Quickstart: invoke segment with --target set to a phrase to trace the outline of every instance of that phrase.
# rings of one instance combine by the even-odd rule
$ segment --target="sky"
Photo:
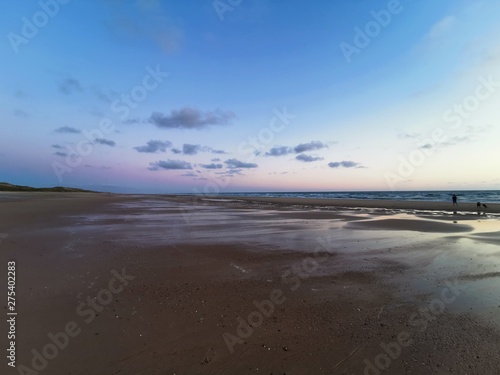
[[[8,3],[0,13],[0,181],[40,187],[63,186],[126,193],[210,193],[268,191],[354,191],[500,189],[499,169],[500,109],[500,3],[496,0],[358,0],[354,1],[242,0],[91,0],[45,0]]]

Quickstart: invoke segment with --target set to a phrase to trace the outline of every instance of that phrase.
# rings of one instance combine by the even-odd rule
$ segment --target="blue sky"
[[[448,0],[334,1],[212,0],[168,1],[151,0],[117,1],[43,0],[10,4],[0,14],[1,98],[0,181],[38,186],[61,185],[120,192],[188,192],[467,189],[500,189],[499,156],[500,47],[499,2],[493,0],[475,1]]]

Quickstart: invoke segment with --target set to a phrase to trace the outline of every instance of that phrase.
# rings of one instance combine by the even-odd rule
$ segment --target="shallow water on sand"
[[[281,250],[312,253],[319,241],[325,241],[331,246],[328,251],[348,258],[353,271],[366,273],[375,272],[392,285],[396,285],[402,298],[424,306],[439,296],[448,281],[458,283],[461,294],[454,303],[446,306],[449,311],[476,314],[500,327],[500,220],[484,217],[474,219],[467,215],[463,220],[435,215],[422,218],[406,212],[393,213],[376,210],[318,210],[262,208],[253,208],[193,205],[146,198],[125,203],[111,204],[100,214],[68,217],[68,228],[84,237],[96,230],[107,235],[115,242],[138,247],[172,245],[185,243],[196,244],[241,244],[251,252]],[[336,274],[335,263],[325,263],[317,270],[317,275]],[[381,265],[398,264],[398,273],[390,272],[386,274],[380,272]]]

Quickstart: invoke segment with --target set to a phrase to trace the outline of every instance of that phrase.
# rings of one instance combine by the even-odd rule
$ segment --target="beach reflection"
[[[331,250],[336,256],[323,264],[315,272],[314,277],[332,276],[342,272],[374,273],[386,283],[397,289],[401,298],[416,303],[438,296],[446,280],[459,280],[463,294],[451,307],[451,311],[473,313],[500,325],[499,301],[500,279],[500,222],[497,218],[437,214],[425,212],[411,213],[394,210],[321,208],[287,207],[241,205],[225,206],[181,203],[146,197],[108,205],[98,214],[68,217],[68,226],[90,240],[94,231],[104,233],[115,243],[140,249],[144,247],[189,244],[241,245],[246,251],[254,252],[291,251],[312,254],[317,238],[328,238],[333,245]]]

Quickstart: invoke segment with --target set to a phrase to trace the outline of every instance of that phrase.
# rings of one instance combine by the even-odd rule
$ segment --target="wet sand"
[[[0,252],[2,280],[6,280],[6,261],[15,260],[17,283],[16,365],[41,368],[40,374],[496,374],[500,373],[500,224],[497,205],[488,205],[488,212],[481,216],[461,204],[458,212],[448,203],[418,202],[293,200],[244,198],[204,198],[184,196],[135,196],[102,194],[0,193]],[[1,374],[21,373],[9,367],[5,358]],[[58,336],[60,348],[47,347]],[[5,323],[0,330],[1,338],[7,335]],[[72,336],[63,333],[70,323]],[[0,294],[7,301],[5,285]]]
[[[196,200],[204,203],[225,201],[229,204],[232,203],[235,207],[240,203],[256,203],[282,205],[287,207],[295,205],[300,206],[329,207],[362,209],[363,208],[377,208],[389,210],[441,211],[451,213],[455,212],[460,213],[478,213],[477,202],[464,202],[454,205],[450,202],[412,201],[383,200],[355,199],[334,199],[312,198],[288,198],[266,197],[260,197],[220,196],[222,197],[206,198],[192,197]],[[487,213],[500,214],[500,204],[481,202],[486,204],[488,208],[480,208],[481,213]]]

